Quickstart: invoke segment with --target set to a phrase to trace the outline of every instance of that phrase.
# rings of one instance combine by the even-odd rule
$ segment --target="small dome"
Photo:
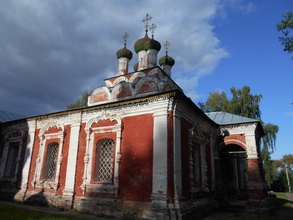
[[[128,58],[130,60],[132,59],[133,55],[131,51],[124,46],[125,47],[121,49],[116,52],[116,56],[118,60],[119,59],[122,57]]]
[[[159,59],[159,62],[160,66],[167,65],[173,66],[175,64],[175,60],[171,57],[167,55],[164,56]]]
[[[161,47],[161,44],[157,41],[152,38],[152,39],[149,38],[147,34],[146,33],[145,37],[138,40],[136,42],[134,46],[134,49],[136,53],[140,52],[140,51],[144,50],[146,51],[150,49],[154,49],[158,51],[160,51]]]

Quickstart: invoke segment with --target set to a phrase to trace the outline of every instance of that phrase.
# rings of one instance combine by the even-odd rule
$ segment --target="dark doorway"
[[[240,199],[248,199],[247,188],[247,155],[245,150],[241,147],[237,145],[227,145],[222,149],[221,154],[221,163],[222,175],[225,191],[227,196],[229,200]]]

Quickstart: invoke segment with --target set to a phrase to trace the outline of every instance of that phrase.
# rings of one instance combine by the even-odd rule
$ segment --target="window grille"
[[[16,168],[18,152],[19,151],[19,147],[18,145],[14,145],[9,147],[9,151],[8,153],[6,166],[5,170],[4,177],[9,178],[15,177],[14,176]]]
[[[58,153],[58,144],[56,143],[49,145],[47,151],[46,165],[45,172],[45,179],[54,180],[55,178],[56,169]]]
[[[108,183],[112,183],[113,175],[113,169],[114,163],[113,165],[114,159],[114,141],[110,139],[105,139],[107,140],[103,140],[98,144],[97,148],[96,161],[96,169],[95,176],[94,180],[99,182]]]

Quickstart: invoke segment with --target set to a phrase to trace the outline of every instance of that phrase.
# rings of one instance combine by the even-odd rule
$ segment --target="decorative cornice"
[[[252,125],[258,126],[256,125],[260,122],[246,122],[248,123],[233,124],[221,125],[220,128],[233,128],[244,127],[248,127]]]
[[[162,94],[147,97],[128,100],[99,105],[88,107],[83,108],[81,109],[71,110],[44,115],[33,117],[26,120],[40,120],[64,116],[68,116],[73,114],[91,112],[89,111],[99,110],[114,109],[131,106],[137,104],[146,104],[162,99],[167,99],[171,97],[175,97],[177,94],[178,93],[175,91]]]

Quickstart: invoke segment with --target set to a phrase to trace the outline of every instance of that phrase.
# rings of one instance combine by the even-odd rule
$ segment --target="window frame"
[[[93,159],[93,172],[92,183],[109,184],[113,184],[114,178],[115,157],[115,143],[113,139],[109,138],[103,138],[98,141],[97,141],[94,152],[95,152]],[[111,172],[110,177],[111,175],[111,180],[109,181],[104,180],[104,181],[99,179],[98,177],[100,174],[100,170],[101,170],[100,166],[101,156],[101,146],[103,142],[107,142],[105,141],[112,141],[112,149],[113,147],[111,154],[112,154],[112,158],[111,163],[112,163]]]
[[[58,157],[59,144],[56,142],[50,142],[48,145],[47,143],[46,152],[44,155],[43,163],[44,162],[43,168],[42,179],[49,181],[54,181],[54,180],[56,176],[57,167]],[[52,152],[53,147],[56,147],[57,145],[56,153],[54,161],[54,174],[51,179],[48,175],[51,173],[49,171],[52,164],[50,160],[51,160],[53,151]]]
[[[39,135],[39,139],[40,141],[39,146],[39,150],[38,155],[36,159],[36,166],[32,182],[31,183],[34,189],[36,188],[42,188],[53,189],[56,193],[58,188],[60,179],[59,177],[60,175],[62,159],[63,146],[65,133],[66,133],[64,124],[57,120],[46,120],[40,130]],[[44,169],[47,150],[48,145],[53,142],[59,144],[58,151],[57,161],[56,168],[56,172],[54,180],[43,179],[43,171]],[[56,128],[61,131],[49,133],[45,133],[52,128]]]
[[[121,135],[123,126],[121,117],[113,113],[102,111],[98,117],[93,118],[88,121],[85,128],[86,136],[86,151],[84,155],[84,169],[83,182],[80,186],[83,192],[83,196],[87,192],[91,193],[95,193],[114,194],[117,198],[119,187],[119,170],[121,159],[121,154],[120,150],[121,146]],[[104,138],[111,138],[114,142],[114,156],[113,163],[114,161],[113,174],[113,180],[112,184],[108,183],[104,183],[98,182],[93,181],[94,175],[93,176],[94,170],[94,156],[89,155],[95,155],[96,145],[100,139]],[[116,124],[109,126],[93,127],[94,123],[98,124],[99,122],[105,120],[116,121]]]
[[[191,190],[189,190],[191,194],[203,191],[208,191],[207,176],[207,170],[206,153],[205,148],[209,141],[205,138],[203,134],[199,123],[195,123],[191,129],[190,128],[188,133],[189,153],[189,175],[190,183],[189,181],[190,189]],[[197,159],[200,161],[195,161]]]
[[[4,147],[2,152],[2,156],[0,159],[0,181],[6,181],[15,182],[15,184],[18,180],[19,172],[20,172],[19,168],[22,157],[21,153],[23,149],[24,142],[24,138],[26,133],[26,130],[22,130],[15,128],[14,129],[8,130],[6,134],[4,136],[5,144],[4,142]],[[13,174],[12,176],[5,176],[6,173],[8,168],[7,165],[9,164],[8,161],[8,157],[11,150],[14,146],[18,146],[18,149],[15,156],[15,163]],[[13,166],[13,163],[11,163],[11,166]]]

